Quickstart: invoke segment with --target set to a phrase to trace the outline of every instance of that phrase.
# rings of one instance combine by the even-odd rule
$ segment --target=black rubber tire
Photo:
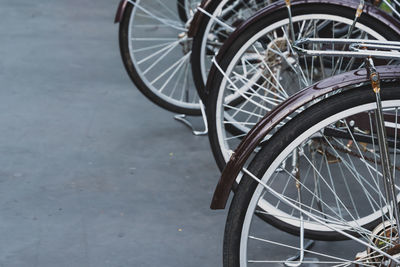
[[[199,96],[202,99],[203,103],[206,103],[206,96],[204,91],[205,89],[205,84],[203,80],[201,67],[200,65],[201,49],[204,36],[206,28],[210,20],[209,16],[204,15],[198,26],[198,29],[195,36],[193,38],[192,50],[191,59],[193,79]],[[220,4],[219,1],[212,0],[208,6],[207,4],[206,11],[212,15]]]
[[[181,20],[181,21],[186,23],[188,20],[187,14],[186,11],[185,0],[177,0],[177,8],[179,17]]]
[[[274,160],[283,150],[288,145],[301,134],[312,126],[326,118],[344,110],[351,108],[358,105],[375,102],[375,96],[369,84],[368,85],[333,96],[318,103],[308,109],[290,121],[268,140],[252,161],[248,169],[258,177],[262,177]],[[239,267],[239,260],[240,238],[244,220],[247,209],[258,183],[247,175],[245,175],[238,186],[228,212],[225,230],[223,255],[224,261],[224,267]],[[290,225],[275,217],[256,214],[268,223],[281,230],[294,235],[299,235],[299,229]],[[345,240],[347,238],[335,232],[320,232],[305,230],[305,238],[317,240]],[[393,84],[382,86],[382,100],[400,100],[400,87]],[[379,219],[366,225],[365,228],[372,229],[381,221]]]
[[[131,79],[138,89],[150,100],[154,103],[163,108],[173,112],[178,113],[190,115],[201,115],[200,106],[198,109],[184,108],[168,102],[162,99],[150,90],[142,80],[135,68],[130,55],[129,46],[129,40],[128,31],[130,22],[131,14],[133,10],[133,5],[128,3],[123,15],[122,21],[120,22],[119,31],[119,43],[121,56],[126,70],[128,73]]]
[[[206,102],[206,109],[208,121],[209,133],[209,139],[213,154],[217,164],[221,171],[222,171],[226,164],[225,160],[218,141],[216,119],[216,107],[220,84],[224,77],[218,70],[213,77],[213,81],[208,81],[211,86],[208,88],[210,92]],[[222,59],[219,63],[220,67],[225,71],[232,59],[237,53],[238,50],[245,44],[248,39],[252,37],[258,32],[269,25],[276,22],[287,18],[287,10],[286,7],[278,9],[273,13],[263,19],[261,19],[251,25],[248,26],[246,31],[245,31],[233,41],[222,57]],[[296,5],[292,7],[292,15],[295,16],[305,14],[321,13],[326,14],[339,15],[350,19],[354,19],[355,10],[348,7],[321,3],[322,4],[312,4]],[[387,25],[366,15],[362,15],[358,22],[373,29],[389,40],[400,40],[400,37]]]

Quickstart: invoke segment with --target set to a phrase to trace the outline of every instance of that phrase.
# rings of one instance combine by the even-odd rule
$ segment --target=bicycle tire
[[[294,148],[293,144],[305,141],[312,138],[313,133],[309,132],[307,137],[300,136],[314,127],[318,126],[316,129],[327,123],[326,120],[338,114],[344,118],[353,111],[352,110],[359,107],[358,112],[370,111],[372,106],[376,107],[376,99],[370,85],[362,87],[337,94],[317,103],[295,117],[281,128],[264,145],[251,162],[248,168],[250,172],[267,183],[268,179],[263,176],[267,173],[271,174],[273,169],[278,166],[277,162],[283,159],[282,154],[290,154],[289,150]],[[238,267],[243,260],[240,257],[241,246],[246,242],[243,238],[246,232],[251,231],[253,235],[256,230],[250,230],[249,220],[250,213],[255,213],[254,202],[256,198],[262,195],[261,190],[262,185],[248,175],[244,175],[238,187],[230,206],[226,223],[224,241],[224,267]],[[278,217],[270,212],[266,215],[263,213],[254,214],[264,220],[260,224],[267,222],[277,229],[282,230],[295,236],[299,236],[299,228],[285,222],[285,217]],[[400,107],[400,94],[399,85],[393,84],[382,84],[382,102],[387,103],[386,107],[396,107],[397,111]],[[350,239],[349,237],[334,231],[314,231],[306,229],[304,235],[305,238],[309,238],[315,240],[334,241]],[[380,223],[383,217],[378,209],[378,214],[373,221],[369,221],[364,225],[359,225],[364,229],[370,231]],[[361,198],[355,200],[363,204]],[[270,253],[266,252],[272,258],[274,252]],[[275,230],[269,229],[268,232],[272,232]],[[309,206],[304,204],[305,209]],[[349,180],[349,177],[342,177]],[[352,234],[352,236],[357,236],[357,234]]]

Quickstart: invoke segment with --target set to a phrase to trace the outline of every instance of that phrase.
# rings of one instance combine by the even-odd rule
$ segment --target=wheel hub
[[[271,66],[275,67],[283,62],[283,57],[287,58],[287,60],[291,60],[288,52],[287,51],[288,48],[286,39],[284,37],[280,37],[275,39],[268,44],[265,56],[266,63],[270,66]],[[282,55],[278,56],[278,53]]]
[[[275,84],[279,87],[281,85],[278,85],[284,77],[287,80],[292,80],[293,78],[287,70],[293,68],[297,63],[296,59],[293,56],[288,50],[288,45],[287,40],[283,37],[275,38],[275,39],[268,43],[267,48],[265,49],[263,61],[260,65],[262,72],[263,76],[266,80],[262,86],[268,86],[271,82]],[[291,87],[291,91],[297,92],[297,88]],[[269,89],[277,93],[275,88]],[[276,95],[271,97],[277,99]]]
[[[389,221],[385,221],[377,226],[371,233],[370,243],[375,247],[381,250],[396,259],[400,259],[400,249],[399,236],[397,231],[397,227],[395,223]],[[360,262],[360,265],[356,264],[354,266],[363,266],[364,264],[369,265],[376,266],[389,267],[400,266],[394,262],[378,252],[368,247],[365,251],[359,252],[356,256],[356,260]]]
[[[185,55],[189,53],[191,51],[192,47],[192,38],[189,38],[187,34],[187,32],[183,32],[178,35],[179,42],[182,47],[183,54]]]

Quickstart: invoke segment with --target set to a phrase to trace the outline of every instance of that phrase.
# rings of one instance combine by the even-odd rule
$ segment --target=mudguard
[[[364,83],[370,83],[366,70],[362,69],[341,74],[326,79],[316,83],[300,91],[283,102],[270,112],[262,119],[258,122],[242,141],[235,151],[232,155],[223,172],[214,193],[211,205],[211,209],[224,209],[226,205],[232,186],[244,165],[254,150],[273,129],[278,124],[294,111],[315,99],[324,95],[346,87],[350,90],[352,86]],[[376,68],[382,80],[400,80],[400,67],[396,66],[382,66]]]
[[[237,38],[251,26],[264,18],[269,16],[277,9],[286,7],[285,1],[278,1],[262,9],[240,25],[229,37],[219,51],[218,55],[216,57],[216,62],[220,62],[224,57],[228,49]],[[400,21],[383,11],[368,3],[369,4],[365,4],[362,16],[369,16],[382,22],[392,28],[392,30],[400,36]],[[348,7],[354,9],[354,15],[361,1],[355,0],[294,0],[291,4],[292,6],[303,5],[314,3],[322,3]],[[212,88],[214,77],[218,70],[214,63],[210,70],[204,94],[208,95]]]
[[[121,0],[118,7],[115,18],[114,23],[120,23],[122,20],[124,12],[126,8],[127,4],[130,1],[126,0]]]

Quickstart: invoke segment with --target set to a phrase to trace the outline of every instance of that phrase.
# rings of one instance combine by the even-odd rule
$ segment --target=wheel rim
[[[274,89],[275,93],[270,90],[266,90],[257,84],[257,90],[252,90],[250,95],[249,100],[243,101],[240,106],[230,105],[226,103],[226,95],[231,91],[239,91],[240,87],[232,88],[236,83],[241,84],[245,91],[249,91],[248,86],[246,88],[246,83],[251,83],[254,88],[255,83],[241,74],[237,75],[236,81],[231,78],[233,72],[240,65],[240,61],[247,62],[253,58],[243,56],[249,48],[253,48],[253,44],[265,35],[288,25],[288,18],[269,25],[246,42],[231,61],[226,69],[223,73],[223,77],[218,90],[218,94],[216,104],[216,131],[219,148],[226,163],[230,157],[230,151],[234,149],[251,128],[268,112],[275,106],[292,94],[305,86],[305,84],[297,85],[298,89],[289,91],[281,83],[277,83],[275,76],[267,80],[263,74],[263,80],[267,81],[267,86],[272,86],[271,84],[275,83]],[[319,20],[322,16],[326,22],[328,20],[336,24],[347,25],[351,25],[353,21],[339,16],[326,14],[306,14],[292,17],[295,24],[308,21]],[[358,22],[356,31],[368,34],[365,37],[381,40],[386,40],[383,36],[372,29]],[[237,129],[239,124],[241,133],[230,134],[225,125],[233,126]],[[299,79],[293,76],[293,72],[285,70],[291,80],[299,84]],[[258,93],[260,90],[264,94],[269,93],[266,97]],[[243,103],[252,104],[246,109]],[[270,70],[267,64],[262,63],[267,70]],[[316,81],[316,78],[307,82],[310,84]],[[241,120],[238,114],[243,117]],[[290,65],[286,61],[285,65]],[[227,107],[230,111],[226,112]],[[257,57],[262,54],[256,54]],[[223,70],[219,69],[220,73]]]
[[[338,266],[348,266],[343,259],[347,252],[350,257],[348,262],[353,264],[356,257],[353,247],[355,247],[357,252],[363,251],[368,248],[359,240],[369,243],[372,238],[377,238],[373,230],[365,228],[368,223],[381,220],[380,223],[387,223],[391,221],[387,212],[384,196],[385,194],[378,168],[374,168],[376,173],[370,173],[374,166],[369,166],[366,161],[359,166],[355,160],[350,164],[351,160],[341,156],[343,162],[333,164],[345,165],[344,160],[349,164],[348,169],[357,167],[358,175],[363,178],[359,181],[356,175],[345,175],[341,178],[335,176],[334,180],[339,187],[339,180],[347,179],[347,185],[351,185],[352,191],[347,191],[350,196],[347,200],[345,194],[337,188],[334,192],[333,181],[327,183],[332,183],[330,191],[337,199],[332,199],[327,195],[319,195],[316,199],[322,202],[323,209],[317,210],[315,202],[309,200],[305,196],[310,189],[317,196],[317,190],[315,186],[307,185],[307,174],[301,178],[301,189],[303,194],[302,208],[297,210],[297,218],[288,213],[284,214],[281,208],[275,208],[271,205],[271,201],[264,201],[265,194],[273,195],[272,189],[294,205],[289,207],[298,206],[298,198],[293,197],[286,192],[278,192],[278,187],[271,182],[282,169],[282,163],[289,158],[293,150],[303,147],[318,134],[323,135],[322,130],[328,126],[337,125],[338,121],[348,126],[348,118],[356,114],[364,114],[377,108],[374,102],[345,110],[319,122],[294,140],[276,157],[263,176],[256,177],[264,184],[259,183],[252,196],[243,222],[240,244],[240,266],[246,266],[254,260],[263,261],[260,256],[254,255],[252,251],[261,251],[252,246],[261,246],[272,245],[286,251],[292,251],[292,255],[299,249],[299,237],[287,236],[283,233],[279,235],[279,238],[267,239],[267,233],[274,230],[256,217],[260,207],[270,207],[262,212],[279,217],[287,223],[295,222],[294,226],[299,227],[299,218],[300,210],[304,212],[303,216],[309,220],[304,222],[305,228],[322,231],[336,231],[341,235],[340,231],[347,230],[352,236],[349,242],[326,243],[330,251],[336,251],[343,245],[350,250],[341,252],[337,254],[323,257],[321,255],[327,253],[320,248],[308,251],[308,256],[319,260],[319,264],[328,258],[335,261]],[[385,110],[399,116],[400,100],[383,101]],[[396,170],[400,164],[398,154],[399,148],[395,146],[391,149],[394,165],[392,170],[397,177],[400,170]],[[270,264],[277,264],[274,252],[270,253],[264,248],[264,255],[268,254]],[[372,213],[366,212],[370,205],[369,201],[365,201],[358,191],[362,192],[372,202],[371,209]],[[323,175],[330,175],[327,167],[326,172],[321,168],[318,176],[322,179]],[[367,263],[365,257],[363,263],[357,263],[361,266],[378,266],[374,263]],[[352,215],[356,220],[350,222],[346,216],[345,211]],[[398,181],[396,186],[398,202],[400,199]],[[362,143],[353,138],[355,148]],[[394,240],[390,239],[391,246],[399,240],[397,236]],[[280,263],[284,263],[290,255],[289,253]],[[397,134],[394,134],[395,145],[398,141]],[[397,133],[399,125],[396,120],[395,130]],[[377,144],[371,142],[370,146],[376,148]],[[318,219],[328,223],[326,225],[316,220]],[[315,215],[317,219],[312,219],[309,214]],[[377,221],[373,227],[380,226]],[[342,151],[338,151],[337,156],[341,155]],[[380,178],[375,180],[375,174]],[[276,198],[283,202],[283,198]],[[343,184],[342,189],[347,190]],[[291,221],[286,219],[291,216]],[[304,153],[304,159],[308,156]],[[265,190],[265,184],[269,189]],[[304,173],[305,169],[299,171]],[[291,177],[293,183],[295,178]],[[391,223],[394,229],[395,224]],[[369,152],[365,152],[365,157]],[[336,204],[338,209],[334,209]],[[249,259],[249,250],[251,255]]]

